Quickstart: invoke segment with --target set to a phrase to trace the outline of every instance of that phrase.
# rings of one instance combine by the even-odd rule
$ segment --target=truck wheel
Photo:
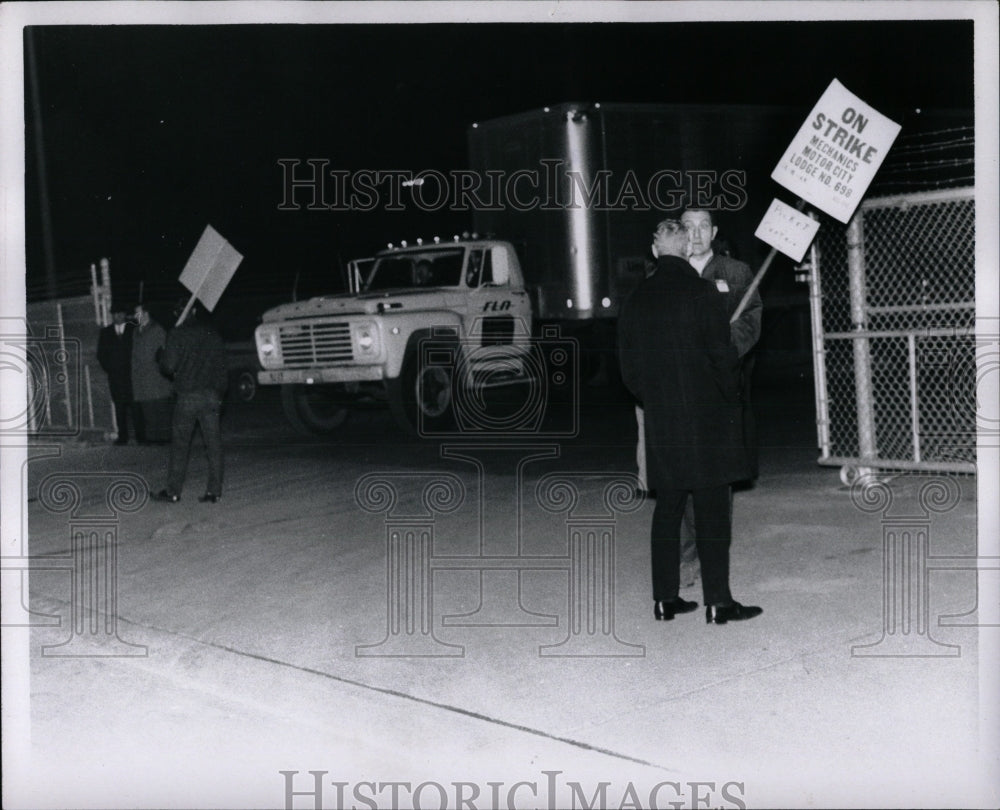
[[[350,411],[338,399],[333,386],[315,385],[284,385],[281,390],[282,404],[286,417],[292,426],[300,433],[311,435],[332,433],[342,426]]]
[[[407,433],[421,436],[446,430],[453,424],[454,386],[454,367],[450,365],[426,365],[421,369],[417,351],[409,351],[405,357],[399,377],[388,381],[388,395],[391,412],[398,425]]]

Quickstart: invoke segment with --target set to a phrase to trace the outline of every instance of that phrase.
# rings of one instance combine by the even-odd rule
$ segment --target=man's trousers
[[[172,419],[170,457],[167,488],[171,492],[180,496],[184,484],[190,452],[190,447],[195,425],[200,427],[208,460],[208,477],[206,493],[221,495],[223,472],[223,462],[220,421],[220,398],[214,391],[178,393]]]
[[[729,552],[731,540],[731,501],[729,484],[703,489],[658,491],[651,532],[653,600],[672,600],[678,596],[680,571],[681,524],[688,495],[692,498],[695,521],[695,532],[698,555],[700,561],[704,603],[708,605],[724,605],[732,601],[729,585]]]

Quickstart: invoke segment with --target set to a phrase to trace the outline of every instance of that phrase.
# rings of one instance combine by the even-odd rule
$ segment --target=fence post
[[[62,380],[64,384],[65,409],[66,411],[67,425],[70,429],[75,427],[74,423],[71,396],[70,374],[64,371],[62,374]],[[57,302],[56,307],[59,336],[59,350],[61,358],[69,358],[66,348],[65,335],[65,330],[62,305],[61,302]]]
[[[853,349],[860,466],[858,470],[859,477],[869,475],[872,470],[864,464],[873,461],[876,455],[871,360],[869,338],[862,334],[853,339]],[[851,320],[853,331],[863,333],[867,328],[867,310],[866,271],[862,209],[851,218],[847,231],[847,259],[849,282]]]
[[[102,326],[108,326],[111,322],[111,317],[110,312],[112,296],[110,273],[110,262],[108,258],[101,258],[99,263],[101,274],[102,293],[101,310]]]
[[[907,335],[909,378],[911,436],[914,462],[920,463],[922,459],[920,440],[920,420],[919,393],[917,365],[916,335],[912,332]]]
[[[100,297],[100,290],[97,279],[96,270],[96,265],[92,262],[90,266],[91,284],[91,291],[93,299],[95,322],[98,326],[103,325],[101,316]]]
[[[812,349],[817,435],[818,446],[821,452],[821,459],[830,458],[830,425],[824,330],[822,307],[821,263],[822,259],[816,239],[814,239],[809,251],[810,272],[809,277],[809,296]],[[810,211],[809,216],[815,220],[816,215]]]
[[[92,430],[95,426],[93,401],[92,394],[92,387],[89,364],[84,366],[84,374],[86,398],[88,413],[89,426]]]

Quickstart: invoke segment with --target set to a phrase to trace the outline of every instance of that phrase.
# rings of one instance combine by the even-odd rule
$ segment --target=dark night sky
[[[226,297],[273,283],[287,290],[295,270],[336,269],[336,261],[369,252],[389,240],[467,228],[466,214],[281,212],[281,158],[328,158],[332,167],[422,170],[464,168],[466,129],[470,122],[568,101],[771,104],[802,108],[803,117],[834,76],[873,106],[908,126],[916,109],[972,108],[972,22],[937,22],[384,25],[35,27],[28,30],[34,41],[57,276],[86,279],[90,262],[110,254],[117,280],[143,278],[148,285],[169,284],[177,276],[205,224],[210,222],[247,257]],[[45,280],[32,95],[26,86],[28,286],[37,288]]]

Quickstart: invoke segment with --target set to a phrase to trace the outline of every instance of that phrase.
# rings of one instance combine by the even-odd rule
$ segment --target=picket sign
[[[772,179],[798,196],[795,208],[774,199],[754,235],[771,246],[771,250],[731,318],[734,322],[745,309],[778,251],[800,262],[818,230],[818,223],[801,213],[807,202],[845,224],[849,222],[902,127],[852,93],[834,78],[802,125],[771,174]]]
[[[243,258],[211,225],[207,225],[179,278],[180,283],[192,293],[175,325],[180,325],[186,318],[196,299],[201,301],[209,312],[213,311],[217,303]]]

